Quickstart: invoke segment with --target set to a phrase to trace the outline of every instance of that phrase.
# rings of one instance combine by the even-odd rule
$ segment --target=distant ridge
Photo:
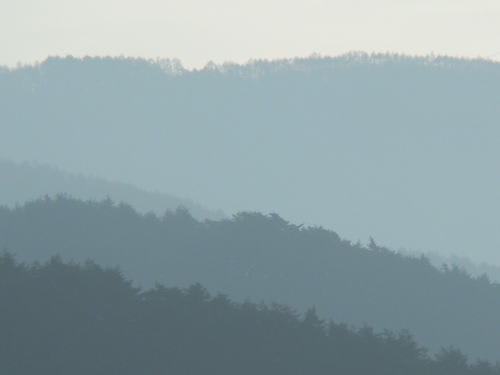
[[[500,188],[500,174],[496,173],[500,156],[500,63],[482,59],[462,59],[439,56],[352,53],[336,57],[317,56],[269,61],[256,60],[243,64],[209,64],[200,70],[187,70],[174,60],[157,61],[134,58],[50,58],[39,64],[0,71],[0,154],[12,161],[34,160],[75,172],[126,182],[152,190],[171,192],[228,212],[248,211],[278,212],[293,221],[316,224],[337,230],[349,239],[365,241],[371,236],[394,249],[404,247],[425,252],[436,250],[500,264]]]
[[[126,202],[141,213],[152,212],[161,215],[167,210],[175,210],[180,207],[187,209],[197,220],[212,219],[221,219],[226,215],[221,211],[211,211],[190,200],[176,197],[169,194],[157,192],[149,192],[128,184],[110,181],[104,179],[68,173],[59,169],[37,163],[17,163],[0,159],[0,205],[12,206],[17,205],[45,196],[54,197],[60,194],[84,200],[100,201],[108,198],[116,202]]]
[[[464,270],[473,277],[481,277],[485,275],[493,282],[500,284],[500,267],[496,265],[485,262],[477,262],[468,257],[452,255],[442,255],[437,252],[432,252],[422,253],[420,252],[399,250],[400,253],[407,256],[414,257],[424,256],[437,268],[449,267],[450,268],[457,267]]]
[[[410,63],[438,67],[457,66],[477,68],[490,68],[497,69],[500,61],[487,57],[474,58],[468,57],[454,57],[446,55],[433,54],[423,55],[412,55],[400,53],[369,53],[362,51],[352,51],[338,55],[325,55],[314,53],[308,56],[270,59],[261,58],[249,60],[243,63],[237,63],[229,61],[221,63],[208,62],[203,68],[189,69],[183,66],[181,60],[174,58],[165,58],[149,59],[140,57],[122,56],[88,56],[81,58],[70,55],[49,57],[44,60],[31,63],[19,64],[15,67],[0,66],[0,72],[16,71],[40,67],[46,64],[54,63],[58,61],[92,63],[98,62],[103,63],[115,61],[124,63],[131,67],[135,67],[144,71],[148,69],[162,71],[170,75],[178,75],[209,71],[217,71],[223,73],[237,72],[246,74],[254,69],[252,73],[273,73],[281,70],[312,71],[319,68],[328,69],[333,69],[344,66],[363,65],[371,64],[376,65]]]

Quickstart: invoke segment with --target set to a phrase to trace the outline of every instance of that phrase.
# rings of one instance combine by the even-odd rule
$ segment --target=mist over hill
[[[456,267],[462,269],[472,276],[475,277],[481,277],[485,275],[492,281],[500,284],[500,266],[495,265],[484,262],[476,262],[467,257],[461,257],[454,255],[442,255],[437,252],[430,252],[426,253],[416,252],[407,252],[401,250],[397,251],[405,256],[416,257],[424,256],[437,268],[447,267],[451,268]]]
[[[126,277],[143,286],[150,287],[157,281],[169,286],[186,287],[200,281],[210,292],[227,294],[235,300],[286,304],[302,313],[314,305],[320,317],[331,318],[340,323],[354,324],[359,327],[366,323],[379,331],[385,329],[398,330],[407,329],[415,335],[417,341],[434,352],[450,345],[460,348],[472,358],[500,359],[500,329],[497,322],[500,311],[500,285],[489,281],[487,277],[472,277],[458,267],[434,268],[427,258],[403,256],[373,243],[366,247],[342,239],[334,232],[317,227],[306,227],[290,223],[276,214],[240,213],[230,220],[198,222],[186,211],[168,212],[160,218],[152,214],[140,215],[126,204],[114,205],[111,201],[86,202],[61,197],[36,201],[13,209],[0,208],[0,247],[15,254],[19,261],[43,261],[58,253],[66,260],[84,261],[91,258],[103,266],[119,266]]]
[[[58,169],[34,163],[16,163],[0,159],[0,204],[6,206],[21,205],[25,202],[35,200],[44,196],[54,197],[61,194],[84,200],[100,201],[108,198],[116,202],[126,202],[142,213],[153,212],[161,215],[167,210],[175,210],[180,207],[187,209],[192,216],[200,220],[209,219],[221,219],[225,215],[220,211],[211,211],[189,200],[176,197],[163,193],[145,191],[128,184],[113,182],[107,180],[68,173]]]
[[[254,61],[244,65],[209,65],[203,70],[187,71],[174,61],[152,61],[118,58],[51,58],[38,65],[0,70],[0,155],[14,160],[35,160],[72,171],[129,183],[151,190],[166,191],[230,213],[245,210],[277,212],[298,223],[318,224],[337,230],[349,239],[366,241],[370,235],[393,248],[406,247],[411,250],[453,253],[500,264],[500,175],[498,165],[500,158],[500,64],[482,60],[464,60],[432,56],[422,58],[394,55],[368,55],[359,53],[333,58],[316,57],[274,61]]]

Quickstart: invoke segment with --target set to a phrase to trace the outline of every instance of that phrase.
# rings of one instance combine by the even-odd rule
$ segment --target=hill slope
[[[336,58],[318,58],[254,62],[244,65],[209,66],[200,71],[186,71],[179,67],[165,69],[164,65],[138,59],[84,58],[51,58],[39,65],[0,71],[0,154],[13,160],[35,160],[79,173],[100,176],[153,190],[174,192],[228,212],[247,210],[278,212],[297,222],[319,224],[338,230],[352,240],[374,237],[394,248],[405,246],[412,250],[425,251],[439,250],[500,264],[499,247],[500,173],[496,173],[500,156],[500,64],[479,60],[464,60],[441,57],[414,58],[405,56],[353,54]]]
[[[118,202],[125,201],[141,212],[154,212],[158,214],[163,214],[165,210],[174,210],[181,206],[189,210],[192,215],[199,220],[210,219],[220,219],[224,217],[223,212],[210,211],[191,201],[175,197],[168,194],[153,192],[148,192],[127,184],[112,182],[102,179],[86,177],[67,173],[57,169],[37,164],[15,163],[0,159],[0,204],[11,206],[40,198],[46,195],[53,197],[58,194],[65,194],[82,200],[102,200],[108,198]]]
[[[438,270],[425,258],[412,258],[396,254],[373,243],[367,248],[342,240],[336,233],[317,228],[305,228],[288,223],[277,215],[266,216],[256,213],[242,213],[230,220],[198,222],[186,212],[169,213],[162,217],[138,214],[127,205],[114,206],[108,201],[96,203],[59,198],[37,201],[15,209],[0,209],[0,246],[16,253],[21,261],[43,260],[54,254],[61,254],[65,259],[84,260],[90,258],[104,265],[119,265],[127,276],[147,287],[158,281],[170,286],[186,286],[199,281],[213,292],[222,292],[241,302],[247,298],[255,301],[276,302],[289,305],[301,312],[314,305],[321,316],[360,326],[366,323],[377,329],[409,329],[421,343],[433,350],[454,344],[472,356],[498,360],[500,349],[500,329],[497,322],[500,311],[500,285],[491,283],[485,278],[473,278],[456,268]]]
[[[0,311],[0,371],[10,375],[24,375],[33,373],[86,375],[131,374],[249,374],[290,375],[342,373],[348,375],[374,374],[485,375],[500,375],[500,368],[484,362],[468,365],[466,357],[456,350],[443,350],[434,360],[405,333],[397,335],[389,332],[377,336],[367,327],[356,331],[339,324],[321,322],[312,309],[301,318],[288,308],[281,306],[270,307],[235,303],[222,296],[211,297],[199,284],[186,289],[166,288],[161,285],[145,292],[134,289],[117,272],[88,263],[84,266],[63,263],[56,258],[45,264],[28,266],[17,264],[8,256],[0,256],[0,296],[3,307]]]

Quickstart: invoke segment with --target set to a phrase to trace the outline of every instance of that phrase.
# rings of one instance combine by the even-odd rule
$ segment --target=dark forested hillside
[[[131,185],[68,173],[58,169],[38,164],[16,163],[0,159],[0,204],[11,206],[40,198],[46,195],[54,197],[58,194],[65,194],[75,198],[86,200],[101,200],[108,198],[118,202],[124,201],[131,205],[140,212],[154,212],[161,214],[166,210],[174,210],[179,207],[185,207],[193,217],[201,220],[206,219],[221,219],[225,215],[220,211],[211,211],[189,200],[180,198],[164,193],[144,191]]]
[[[500,64],[481,60],[464,60],[433,56],[417,58],[408,56],[353,54],[336,58],[313,58],[273,61],[255,61],[245,65],[210,65],[201,70],[186,71],[179,65],[136,59],[90,58],[52,58],[33,66],[0,70],[0,156],[15,160],[35,160],[76,172],[129,183],[152,190],[171,192],[231,213],[243,210],[275,211],[295,221],[324,225],[339,231],[352,240],[366,240],[370,235],[395,248],[423,251],[442,251],[500,263],[499,249],[500,173],[496,173],[500,156]]]
[[[336,233],[315,227],[303,227],[292,224],[274,214],[242,213],[229,220],[197,222],[186,211],[168,212],[163,216],[141,215],[125,204],[115,205],[109,200],[99,203],[78,201],[61,197],[36,201],[14,209],[0,208],[0,246],[15,253],[21,261],[43,260],[54,254],[78,261],[90,258],[103,265],[120,266],[126,276],[146,286],[158,280],[168,286],[186,287],[199,281],[213,293],[222,292],[239,301],[249,298],[254,301],[276,302],[289,305],[301,312],[314,305],[320,316],[359,326],[366,323],[377,329],[409,329],[422,344],[433,350],[449,345],[455,345],[474,358],[500,359],[500,329],[497,323],[500,315],[500,285],[490,283],[487,278],[473,278],[456,268],[437,270],[427,259],[402,256],[380,247],[373,242],[367,248],[342,240]]]
[[[312,309],[302,316],[283,306],[268,307],[249,303],[237,304],[222,295],[211,297],[199,283],[185,289],[169,288],[159,285],[145,292],[134,288],[116,271],[102,268],[88,261],[84,266],[69,264],[53,259],[42,265],[17,264],[8,254],[0,258],[0,332],[0,373],[12,375],[41,374],[103,375],[204,374],[232,375],[237,374],[291,375],[295,374],[396,375],[498,375],[500,369],[485,362],[467,363],[467,358],[456,349],[444,349],[433,359],[406,333],[395,334],[388,332],[377,334],[367,327],[356,330],[340,324],[320,320]]]

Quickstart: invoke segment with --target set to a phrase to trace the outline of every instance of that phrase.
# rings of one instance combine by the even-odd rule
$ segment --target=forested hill
[[[407,334],[376,334],[368,327],[356,330],[337,323],[321,321],[312,309],[302,316],[283,306],[268,307],[249,303],[237,304],[222,295],[212,297],[198,284],[185,289],[169,288],[159,285],[153,289],[142,291],[134,288],[116,271],[102,268],[90,262],[83,266],[63,263],[56,258],[42,265],[20,265],[7,254],[0,258],[0,296],[2,304],[0,311],[0,373],[12,375],[41,374],[103,375],[202,374],[232,375],[237,374],[302,375],[306,374],[385,375],[389,374],[422,375],[499,375],[500,368],[485,362],[467,363],[467,358],[457,350],[445,349],[432,358]]]
[[[153,190],[175,192],[202,204],[231,213],[243,210],[275,211],[297,222],[320,224],[339,231],[354,241],[372,236],[392,247],[423,251],[442,251],[500,263],[499,251],[500,174],[496,173],[500,156],[500,64],[481,60],[465,60],[434,56],[416,57],[385,55],[350,54],[336,58],[317,57],[274,61],[256,61],[243,65],[210,65],[201,70],[187,71],[174,62],[118,58],[51,58],[37,65],[0,70],[0,156],[14,160],[35,160],[73,172],[99,176]]]
[[[31,163],[17,163],[0,159],[0,205],[6,205],[11,206],[40,198],[46,195],[53,197],[59,194],[65,194],[78,199],[87,200],[101,200],[109,198],[117,202],[125,201],[141,212],[154,212],[162,215],[166,210],[174,210],[180,207],[186,208],[192,216],[200,220],[208,219],[220,219],[225,216],[221,211],[209,210],[187,199],[183,199],[169,194],[145,191],[131,185],[102,179],[69,173],[49,166]]]
[[[276,302],[289,305],[301,311],[315,305],[320,316],[359,326],[366,323],[377,329],[407,329],[414,333],[418,341],[433,350],[449,345],[455,345],[474,358],[500,359],[500,328],[497,323],[500,312],[500,286],[489,282],[486,278],[473,278],[456,268],[437,270],[424,258],[414,258],[398,255],[373,243],[367,248],[342,240],[336,233],[315,227],[303,227],[292,224],[274,214],[242,213],[229,220],[197,222],[186,211],[170,212],[161,217],[139,214],[127,205],[114,205],[109,201],[98,203],[77,201],[61,197],[36,201],[14,209],[0,208],[0,246],[15,253],[20,260],[42,260],[59,253],[65,259],[83,260],[90,258],[104,265],[119,265],[126,276],[146,286],[157,280],[169,286],[185,286],[199,281],[212,292],[222,292],[239,301],[249,298],[254,301]]]

